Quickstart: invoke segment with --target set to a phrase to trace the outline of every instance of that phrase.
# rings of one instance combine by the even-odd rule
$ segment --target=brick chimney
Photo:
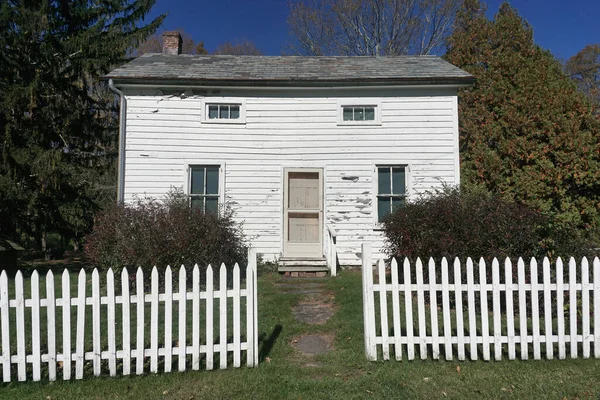
[[[178,55],[182,53],[182,39],[180,33],[176,31],[170,31],[162,33],[163,41],[163,48],[162,55]]]

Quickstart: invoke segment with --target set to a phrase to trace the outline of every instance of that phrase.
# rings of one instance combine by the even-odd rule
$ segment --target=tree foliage
[[[443,49],[445,39],[451,30],[455,15],[463,0],[301,0],[291,4],[288,22],[292,36],[296,39],[291,48],[294,52],[303,55],[317,56],[330,55],[364,56],[380,54],[389,55],[416,54],[437,54]]]
[[[220,55],[262,55],[263,53],[256,47],[255,43],[246,39],[230,42],[226,42],[218,46],[217,47],[213,54]]]
[[[557,218],[557,223],[566,226],[573,224],[585,230],[597,230],[599,221],[600,189],[600,122],[593,114],[589,103],[565,74],[560,63],[549,53],[534,44],[532,29],[508,3],[503,4],[492,22],[485,17],[482,5],[476,0],[466,0],[457,18],[455,29],[448,42],[447,60],[468,71],[478,79],[475,85],[459,92],[460,146],[463,181],[483,186],[489,191],[507,196]]]
[[[114,199],[114,164],[116,139],[115,96],[107,91],[106,85],[99,82],[99,78],[113,67],[126,61],[126,54],[142,42],[158,28],[164,15],[143,26],[139,23],[154,4],[154,0],[114,0],[107,2],[41,0],[36,2],[5,1],[0,4],[0,135],[0,230],[12,236],[23,234],[34,238],[44,247],[45,232],[53,231],[78,240],[90,228],[94,212],[102,201],[110,197]]]
[[[568,60],[565,66],[566,73],[575,81],[578,87],[588,98],[593,104],[597,113],[600,113],[600,44],[590,44]]]

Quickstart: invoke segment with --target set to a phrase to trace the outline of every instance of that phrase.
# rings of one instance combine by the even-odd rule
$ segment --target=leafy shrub
[[[552,218],[525,206],[488,193],[471,189],[462,191],[458,188],[447,188],[416,199],[386,218],[384,225],[387,242],[387,252],[391,256],[427,259],[431,257],[438,259],[442,257],[466,259],[468,257],[490,260],[494,257],[502,258],[557,256],[580,256],[589,255],[593,247],[577,229],[565,229],[563,224],[557,224]]]
[[[209,263],[218,267],[222,262],[230,268],[236,263],[245,264],[247,257],[240,226],[233,221],[231,211],[225,210],[219,215],[211,213],[204,214],[200,211],[189,208],[186,196],[180,191],[171,191],[162,202],[150,198],[138,199],[132,204],[114,206],[97,214],[93,231],[86,237],[85,252],[92,264],[103,269],[112,268],[119,271],[122,267],[140,267],[148,271],[154,266],[165,269],[168,264],[175,268],[182,264],[189,268],[197,263],[201,268],[205,268]]]

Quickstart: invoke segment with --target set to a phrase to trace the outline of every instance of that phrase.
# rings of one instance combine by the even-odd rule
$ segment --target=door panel
[[[322,169],[285,169],[285,177],[284,230],[284,256],[293,257],[322,257]]]

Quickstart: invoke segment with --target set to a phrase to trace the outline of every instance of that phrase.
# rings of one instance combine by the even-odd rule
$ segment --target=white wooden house
[[[234,210],[235,219],[242,223],[249,244],[268,260],[280,260],[280,270],[297,270],[301,264],[319,270],[336,263],[342,266],[360,265],[360,243],[371,242],[375,258],[382,257],[383,237],[380,222],[383,217],[410,197],[442,185],[459,183],[457,88],[473,83],[472,76],[438,57],[429,56],[373,57],[299,57],[182,55],[179,34],[166,33],[164,54],[146,54],[113,71],[107,76],[111,88],[121,95],[121,155],[119,179],[119,199],[130,202],[136,195],[160,198],[173,187],[181,187],[189,196],[192,205],[207,211],[226,205]]]

